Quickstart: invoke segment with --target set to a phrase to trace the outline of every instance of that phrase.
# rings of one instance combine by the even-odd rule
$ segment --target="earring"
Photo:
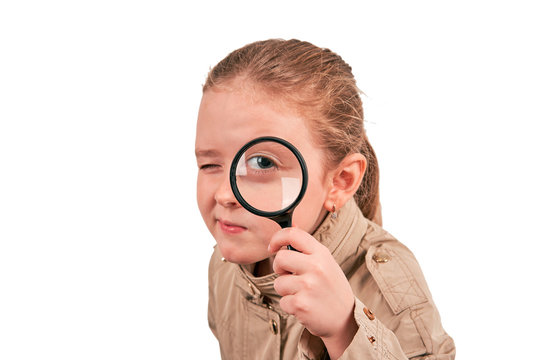
[[[337,218],[336,207],[334,203],[332,209],[331,213],[331,217],[332,219],[336,219]]]

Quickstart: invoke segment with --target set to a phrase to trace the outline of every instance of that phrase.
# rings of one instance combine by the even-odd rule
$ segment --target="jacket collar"
[[[329,213],[312,235],[316,239],[328,248],[335,259],[346,275],[351,271],[357,259],[357,255],[360,250],[360,244],[367,230],[368,222],[363,216],[354,199],[351,199],[338,211],[335,220]],[[255,277],[252,272],[254,265],[238,265],[239,275],[242,280],[237,284],[246,291],[256,297],[267,296],[274,300],[280,297],[275,291],[273,284],[278,275],[275,273],[260,277]]]
[[[357,256],[361,242],[367,230],[368,222],[363,216],[354,199],[350,199],[337,213],[337,216],[334,220],[329,214],[313,234],[312,236],[328,248],[336,261],[347,275],[351,271]]]

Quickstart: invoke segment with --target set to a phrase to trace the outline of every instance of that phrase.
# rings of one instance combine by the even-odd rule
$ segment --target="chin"
[[[229,262],[238,264],[242,265],[246,265],[255,263],[271,256],[265,251],[264,252],[258,251],[249,247],[241,247],[237,245],[232,245],[222,241],[218,241],[218,247],[223,257]]]

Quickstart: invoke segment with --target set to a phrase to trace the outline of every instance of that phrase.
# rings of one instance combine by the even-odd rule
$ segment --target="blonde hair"
[[[242,77],[275,98],[280,98],[295,106],[304,116],[315,140],[325,151],[328,167],[335,166],[346,156],[352,153],[362,153],[367,159],[367,169],[361,184],[355,195],[355,199],[364,216],[369,219],[381,224],[379,197],[379,171],[376,155],[366,136],[362,101],[350,66],[338,55],[330,50],[318,47],[308,42],[293,40],[270,39],[265,41],[254,42],[232,52],[211,69],[203,88],[203,92],[213,87],[225,84],[237,78]]]

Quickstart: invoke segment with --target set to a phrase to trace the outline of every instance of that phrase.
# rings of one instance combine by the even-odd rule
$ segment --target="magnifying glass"
[[[240,204],[247,210],[256,215],[266,217],[275,221],[283,228],[292,226],[292,217],[293,211],[304,196],[307,187],[308,179],[307,166],[301,154],[293,145],[281,138],[267,136],[254,139],[243,146],[238,152],[233,160],[230,170],[230,182],[233,193]],[[289,244],[288,248],[293,249]]]

